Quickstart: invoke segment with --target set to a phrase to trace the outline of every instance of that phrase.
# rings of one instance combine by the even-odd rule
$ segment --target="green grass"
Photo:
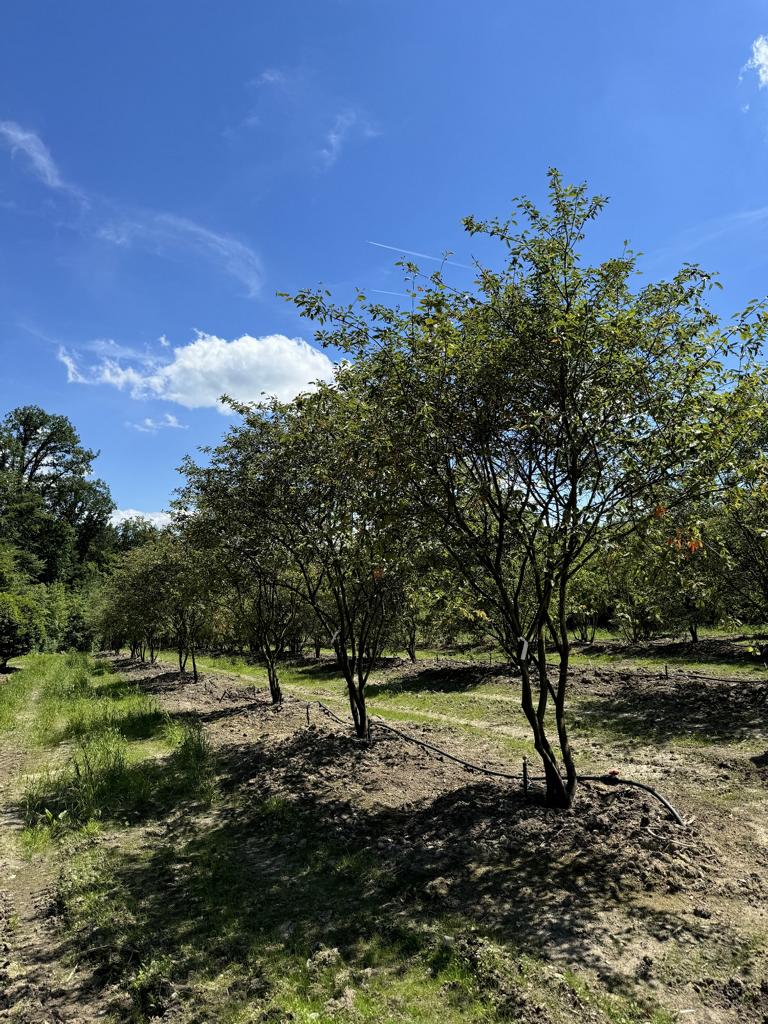
[[[570,661],[571,667],[581,669],[610,668],[620,671],[625,670],[630,671],[655,669],[662,673],[665,668],[693,671],[712,676],[728,676],[750,678],[762,678],[768,680],[768,673],[763,665],[757,662],[744,664],[735,663],[730,660],[721,660],[702,657],[697,658],[694,652],[684,655],[657,656],[650,653],[646,655],[615,653],[605,653],[583,654],[576,650],[571,655]]]
[[[31,674],[28,668],[11,673],[0,675],[0,733],[10,731],[18,728],[19,717],[29,690],[31,679]]]
[[[74,654],[64,656],[58,661],[46,661],[37,671],[40,682],[40,692],[35,714],[35,739],[43,746],[54,747],[67,740],[76,740],[115,730],[127,739],[146,739],[161,733],[165,725],[165,718],[156,702],[133,685],[127,684],[113,673],[109,663]],[[57,667],[51,671],[51,664]]]
[[[166,813],[179,797],[192,794],[202,803],[210,803],[214,794],[211,753],[198,722],[174,720],[162,712],[156,701],[116,675],[109,664],[77,653],[63,656],[43,655],[29,658],[18,675],[28,701],[23,725],[29,745],[40,748],[41,770],[27,776],[22,797],[23,816],[27,826],[20,842],[28,855],[44,850],[50,843],[76,832],[86,835],[95,832],[102,821],[118,822]]]

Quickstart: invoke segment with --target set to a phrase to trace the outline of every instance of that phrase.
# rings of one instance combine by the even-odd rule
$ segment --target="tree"
[[[63,480],[87,477],[97,453],[83,447],[75,429],[68,417],[48,413],[38,406],[26,406],[13,409],[0,423],[0,472],[12,475],[28,487],[34,487],[42,494],[51,493]]]
[[[744,377],[734,395],[745,410],[733,457],[723,467],[719,477],[720,500],[709,519],[709,553],[727,600],[731,617],[762,623],[768,619],[768,371],[763,370]]]
[[[739,376],[723,364],[746,337],[753,349],[764,335],[763,309],[751,309],[724,331],[704,300],[712,278],[696,267],[685,266],[673,279],[632,290],[637,260],[629,250],[596,266],[585,265],[579,251],[587,228],[606,203],[580,186],[566,185],[554,170],[549,179],[550,212],[544,213],[527,199],[519,200],[516,213],[526,224],[520,230],[514,220],[464,220],[467,231],[500,241],[505,260],[499,269],[478,266],[476,286],[467,292],[449,289],[440,270],[426,280],[412,263],[404,264],[413,284],[413,310],[405,311],[369,303],[362,294],[354,305],[336,306],[327,292],[303,291],[293,299],[301,311],[320,325],[316,337],[349,353],[353,364],[344,373],[354,380],[361,408],[376,409],[378,422],[385,426],[402,488],[423,532],[437,539],[488,615],[497,638],[520,677],[521,700],[545,774],[548,804],[570,806],[577,788],[577,774],[566,725],[570,641],[567,628],[571,581],[594,555],[596,541],[621,548],[652,517],[661,492],[672,507],[702,493],[723,461],[737,410],[727,393]],[[548,644],[556,654],[554,672],[549,664]],[[550,729],[550,709],[554,710],[555,736]]]
[[[177,651],[180,672],[186,672],[187,658],[191,657],[194,682],[198,682],[197,652],[209,634],[217,591],[211,565],[192,543],[189,536],[182,531],[162,533],[156,541],[138,550],[149,551],[149,557],[154,557],[161,577],[160,592],[170,638]]]
[[[153,663],[162,640],[169,630],[165,569],[161,553],[154,542],[126,551],[115,563],[110,574],[105,578],[95,598],[93,616],[94,626],[107,646],[117,651],[127,642],[131,657],[144,660],[148,652]]]
[[[339,371],[334,386],[323,386],[291,403],[269,402],[262,406],[234,405],[245,419],[211,455],[210,466],[200,468],[189,462],[185,468],[189,483],[181,499],[186,515],[210,509],[220,525],[219,534],[233,537],[257,590],[250,589],[250,609],[254,621],[278,623],[277,610],[291,608],[287,595],[293,595],[310,608],[329,643],[333,646],[347,689],[356,735],[366,737],[369,729],[366,701],[366,682],[394,622],[401,592],[401,564],[406,553],[398,525],[386,435]]]
[[[70,582],[80,576],[88,562],[104,564],[110,543],[109,519],[114,507],[107,485],[90,475],[96,453],[83,446],[75,428],[67,417],[48,413],[37,406],[24,406],[11,411],[0,423],[0,531],[28,556],[37,578],[47,583],[59,580]]]

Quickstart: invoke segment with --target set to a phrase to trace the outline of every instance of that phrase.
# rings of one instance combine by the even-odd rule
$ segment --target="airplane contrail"
[[[367,244],[377,247],[436,262],[443,263],[456,267],[469,270],[474,270],[474,267],[422,253],[369,240],[367,240]]]

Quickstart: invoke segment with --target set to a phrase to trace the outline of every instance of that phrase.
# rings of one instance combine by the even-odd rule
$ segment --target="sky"
[[[544,201],[548,166],[611,198],[588,243],[591,258],[609,258],[629,239],[649,280],[671,275],[685,261],[720,273],[717,308],[727,316],[768,291],[768,0],[649,0],[645,3],[485,0],[281,0],[280,4],[245,0],[77,0],[5,0],[0,35],[0,413],[31,403],[70,417],[88,446],[100,451],[94,472],[108,482],[119,511],[162,514],[180,481],[176,469],[186,453],[217,442],[232,422],[217,399],[225,392],[247,402],[270,392],[287,399],[314,380],[331,377],[333,355],[313,345],[313,330],[279,294],[322,284],[345,300],[359,287],[373,298],[397,304],[404,285],[395,261],[413,251],[427,270],[446,249],[455,253],[447,272],[453,284],[472,283],[471,260],[486,256],[482,243],[463,234],[461,217],[506,215],[517,194]]]

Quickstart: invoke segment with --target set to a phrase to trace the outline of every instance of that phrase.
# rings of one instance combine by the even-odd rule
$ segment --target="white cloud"
[[[762,88],[768,87],[768,36],[762,35],[756,38],[752,44],[752,56],[745,66],[746,69],[757,71],[759,86]]]
[[[162,511],[158,512],[147,512],[134,509],[119,509],[114,512],[110,518],[111,524],[118,526],[126,520],[140,518],[148,521],[157,528],[161,529],[171,524],[171,515],[167,512]]]
[[[10,149],[13,156],[20,151],[26,158],[33,173],[47,186],[51,189],[68,192],[83,200],[82,193],[64,180],[48,148],[36,133],[12,121],[0,121],[0,137]]]
[[[62,346],[60,346],[57,355],[58,360],[66,367],[67,373],[67,383],[74,383],[85,384],[92,383],[86,377],[81,374],[75,360],[69,352]]]
[[[0,126],[0,135],[11,149],[12,155],[19,151],[26,156],[34,173],[48,186],[55,189],[65,189],[65,184],[55,163],[48,149],[37,134],[11,121],[1,121]]]
[[[359,113],[353,110],[346,110],[337,114],[330,128],[326,134],[323,147],[319,151],[319,155],[326,168],[332,167],[337,161],[350,138],[355,137],[368,139],[377,137],[380,133]]]
[[[182,423],[172,414],[166,413],[161,420],[154,420],[149,417],[144,418],[141,422],[137,423],[130,422],[126,425],[140,432],[154,434],[163,429],[177,429],[184,430],[188,429],[188,425]]]
[[[223,393],[243,402],[258,401],[265,395],[273,395],[282,400],[290,400],[319,380],[330,381],[333,376],[333,364],[327,356],[303,340],[278,334],[259,337],[245,336],[229,341],[207,334],[199,334],[196,340],[187,345],[173,348],[171,361],[156,360],[130,365],[113,358],[105,358],[86,370],[81,370],[72,354],[62,348],[57,356],[67,369],[67,380],[71,383],[106,384],[127,392],[135,399],[155,398],[173,402],[187,408],[216,407],[225,414],[228,410],[219,401]]]
[[[116,358],[147,359],[148,355],[137,350],[120,344],[112,339],[106,338],[99,338],[87,343],[84,347],[89,351],[99,356],[111,358]]]
[[[177,253],[185,256],[191,251],[219,265],[229,274],[245,285],[249,298],[259,295],[263,279],[263,272],[260,258],[249,246],[231,236],[214,232],[191,220],[168,213],[148,212],[131,216],[102,225],[97,236],[118,246],[127,247],[136,244],[162,254]]]

